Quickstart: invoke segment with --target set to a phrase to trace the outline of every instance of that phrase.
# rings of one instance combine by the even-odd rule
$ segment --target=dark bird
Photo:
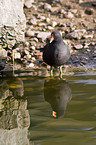
[[[53,31],[51,34],[51,39],[49,44],[44,47],[43,56],[43,58],[44,62],[51,66],[50,69],[50,73],[51,77],[53,75],[52,70],[52,66],[57,67],[59,66],[60,72],[60,76],[62,76],[62,68],[61,66],[65,64],[68,60],[70,57],[70,51],[69,47],[65,44],[60,33],[57,31]]]

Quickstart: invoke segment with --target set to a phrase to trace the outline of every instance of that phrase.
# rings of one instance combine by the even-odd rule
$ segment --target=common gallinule
[[[44,47],[43,56],[43,58],[44,62],[51,66],[50,69],[50,73],[51,77],[53,75],[52,66],[57,67],[59,66],[60,74],[61,77],[62,75],[62,65],[63,65],[67,62],[70,57],[70,51],[69,47],[65,44],[60,33],[57,31],[53,31],[51,34],[51,39],[49,44]]]

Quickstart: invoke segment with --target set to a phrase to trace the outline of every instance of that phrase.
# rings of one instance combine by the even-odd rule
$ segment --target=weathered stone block
[[[24,41],[24,33],[26,24],[25,21],[25,16],[23,12],[23,0],[0,0],[0,45],[3,47],[9,47],[9,48],[13,46],[14,46],[14,44],[18,41]]]

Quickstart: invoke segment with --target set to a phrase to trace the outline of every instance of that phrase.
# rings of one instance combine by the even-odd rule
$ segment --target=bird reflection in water
[[[44,87],[44,96],[46,101],[49,102],[49,105],[50,103],[53,111],[52,114],[55,118],[62,118],[64,115],[67,105],[67,104],[72,97],[71,87],[70,89],[68,82],[65,81],[65,80],[57,78],[52,78],[50,79],[45,80]]]

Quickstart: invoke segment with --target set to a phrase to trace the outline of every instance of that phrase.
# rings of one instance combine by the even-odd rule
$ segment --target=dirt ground
[[[77,63],[82,64],[81,62],[83,62],[83,64],[91,63],[92,63],[92,58],[94,58],[93,60],[94,64],[96,60],[95,57],[94,53],[96,53],[96,11],[96,1],[86,0],[67,0],[67,2],[64,0],[55,0],[57,1],[51,0],[37,0],[35,1],[37,2],[33,3],[33,7],[29,8],[24,7],[24,12],[27,20],[26,27],[26,31],[29,29],[36,32],[42,32],[40,31],[50,32],[50,33],[54,30],[48,29],[45,27],[52,21],[55,21],[58,24],[53,28],[56,30],[62,31],[64,35],[63,34],[63,39],[64,39],[68,42],[71,49],[71,53],[72,55],[71,59],[72,63]],[[87,34],[88,35],[92,36],[91,38],[86,36],[86,38],[82,39],[66,38],[66,34],[73,32],[75,31],[73,30],[80,30],[78,29],[82,29],[86,30]],[[38,16],[43,16],[47,19],[48,17],[51,21],[50,22],[47,22],[41,18],[39,21],[39,24],[40,24],[41,21],[41,25],[35,24],[35,25],[33,24],[29,25],[28,21],[33,18],[34,16],[37,22],[38,20]],[[80,44],[84,46],[87,42],[88,46],[91,44],[93,45],[92,47],[88,47],[87,51],[83,49],[78,50],[74,49],[75,45],[79,45]],[[51,9],[49,10],[43,7],[45,3],[49,4],[51,7]],[[36,47],[40,46],[40,47],[44,45],[44,43],[39,41],[36,43]],[[70,13],[74,15],[73,16],[69,15],[68,18],[65,14],[69,12],[72,12]],[[59,24],[60,24],[65,24],[68,26],[64,27],[59,26]],[[30,37],[26,37],[26,41],[30,42]],[[44,24],[44,25],[42,24],[43,22]],[[70,24],[70,26],[67,25]],[[94,52],[93,50],[94,47]],[[82,58],[81,56],[82,54]]]

